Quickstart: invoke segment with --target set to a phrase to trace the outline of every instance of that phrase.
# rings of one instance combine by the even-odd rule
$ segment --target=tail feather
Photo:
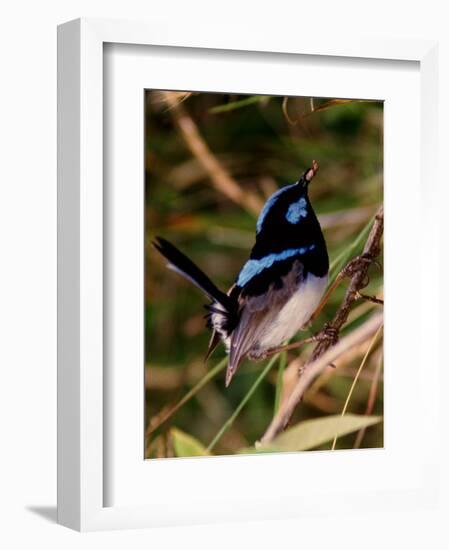
[[[152,244],[169,262],[168,267],[178,273],[191,282],[208,296],[211,300],[220,303],[229,313],[232,309],[232,305],[229,296],[219,290],[204,272],[198,267],[185,255],[178,249],[168,241],[160,237],[156,237]]]

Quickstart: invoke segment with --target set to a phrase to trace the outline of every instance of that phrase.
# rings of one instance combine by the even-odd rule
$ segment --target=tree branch
[[[384,220],[383,211],[383,206],[381,206],[375,216],[374,222],[364,247],[362,255],[349,262],[342,272],[351,278],[351,280],[343,301],[333,319],[327,326],[334,330],[338,334],[346,322],[352,305],[356,301],[359,296],[359,291],[366,286],[366,282],[369,268],[371,264],[380,252],[380,243],[383,232],[383,224]],[[313,361],[322,355],[332,344],[332,339],[324,339],[318,343],[311,357],[309,362]]]
[[[290,397],[277,413],[261,440],[261,444],[267,444],[279,433],[286,428],[296,407],[302,399],[304,393],[316,376],[322,372],[333,360],[349,348],[362,342],[376,331],[382,322],[382,316],[376,315],[361,327],[345,337],[341,342],[334,344],[340,331],[346,322],[352,305],[359,297],[359,291],[367,285],[368,269],[380,252],[380,243],[383,232],[383,207],[380,207],[375,216],[374,222],[366,242],[362,255],[350,261],[344,269],[343,274],[351,278],[349,285],[342,303],[331,322],[327,325],[325,332],[333,333],[335,337],[324,338],[319,340],[309,359],[302,369],[302,373]]]

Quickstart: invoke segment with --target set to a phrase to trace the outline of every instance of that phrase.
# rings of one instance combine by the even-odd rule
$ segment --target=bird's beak
[[[304,179],[308,184],[311,181],[317,172],[319,168],[318,162],[314,159],[312,162],[312,167],[307,170],[304,174]]]

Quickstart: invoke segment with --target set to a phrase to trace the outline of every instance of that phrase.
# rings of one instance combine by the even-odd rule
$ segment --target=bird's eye
[[[288,209],[286,214],[286,218],[289,223],[296,224],[303,218],[307,217],[307,203],[304,196],[297,201],[291,204]]]

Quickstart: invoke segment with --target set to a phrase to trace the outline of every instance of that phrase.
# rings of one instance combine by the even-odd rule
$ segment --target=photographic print
[[[147,90],[145,98],[145,459],[342,449],[383,447],[383,102],[363,99],[288,97],[218,93]]]

